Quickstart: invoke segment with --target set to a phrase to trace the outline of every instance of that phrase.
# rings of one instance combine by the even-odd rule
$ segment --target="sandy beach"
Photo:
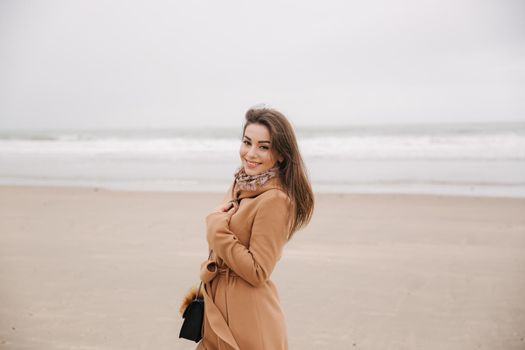
[[[287,319],[290,349],[525,349],[525,199],[381,194],[317,194],[316,212],[309,227],[297,233],[287,246],[273,274]],[[182,320],[178,311],[181,297],[192,284],[197,284],[199,263],[206,258],[205,215],[220,202],[222,194],[206,193],[128,192],[91,188],[0,186],[0,349],[194,349],[195,343],[177,338]]]

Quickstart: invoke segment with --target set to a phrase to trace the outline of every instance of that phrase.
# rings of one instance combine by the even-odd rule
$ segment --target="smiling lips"
[[[260,164],[258,163],[257,163],[246,160],[246,162],[248,166],[253,168],[254,167],[258,166]]]

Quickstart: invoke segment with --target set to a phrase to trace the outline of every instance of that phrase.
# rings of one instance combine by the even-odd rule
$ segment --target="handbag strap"
[[[199,287],[195,296],[194,300],[196,300],[197,299],[202,286],[202,282],[203,283],[201,279],[199,286]],[[211,248],[210,251],[208,259],[210,259],[213,251]]]

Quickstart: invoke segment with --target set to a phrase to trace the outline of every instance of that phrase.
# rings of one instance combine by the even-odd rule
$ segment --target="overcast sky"
[[[34,1],[0,0],[0,128],[64,128],[230,126],[240,126],[246,108],[262,102],[281,110],[298,126],[373,123],[525,120],[525,1],[496,0],[334,1],[132,1],[128,0],[108,1]]]

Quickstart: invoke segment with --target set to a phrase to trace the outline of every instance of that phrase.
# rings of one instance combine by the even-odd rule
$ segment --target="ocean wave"
[[[396,159],[400,160],[419,159],[435,160],[446,159],[525,160],[525,136],[509,135],[430,136],[429,136],[376,136],[336,137],[313,137],[301,139],[299,143],[303,157],[311,159],[325,158],[332,159],[365,160]],[[209,159],[225,159],[237,154],[241,141],[230,138],[200,138],[130,139],[105,139],[83,140],[63,136],[53,141],[47,140],[0,140],[0,156],[67,156],[110,157],[130,159],[140,159],[144,157],[150,157],[162,159],[186,159],[190,158]]]

